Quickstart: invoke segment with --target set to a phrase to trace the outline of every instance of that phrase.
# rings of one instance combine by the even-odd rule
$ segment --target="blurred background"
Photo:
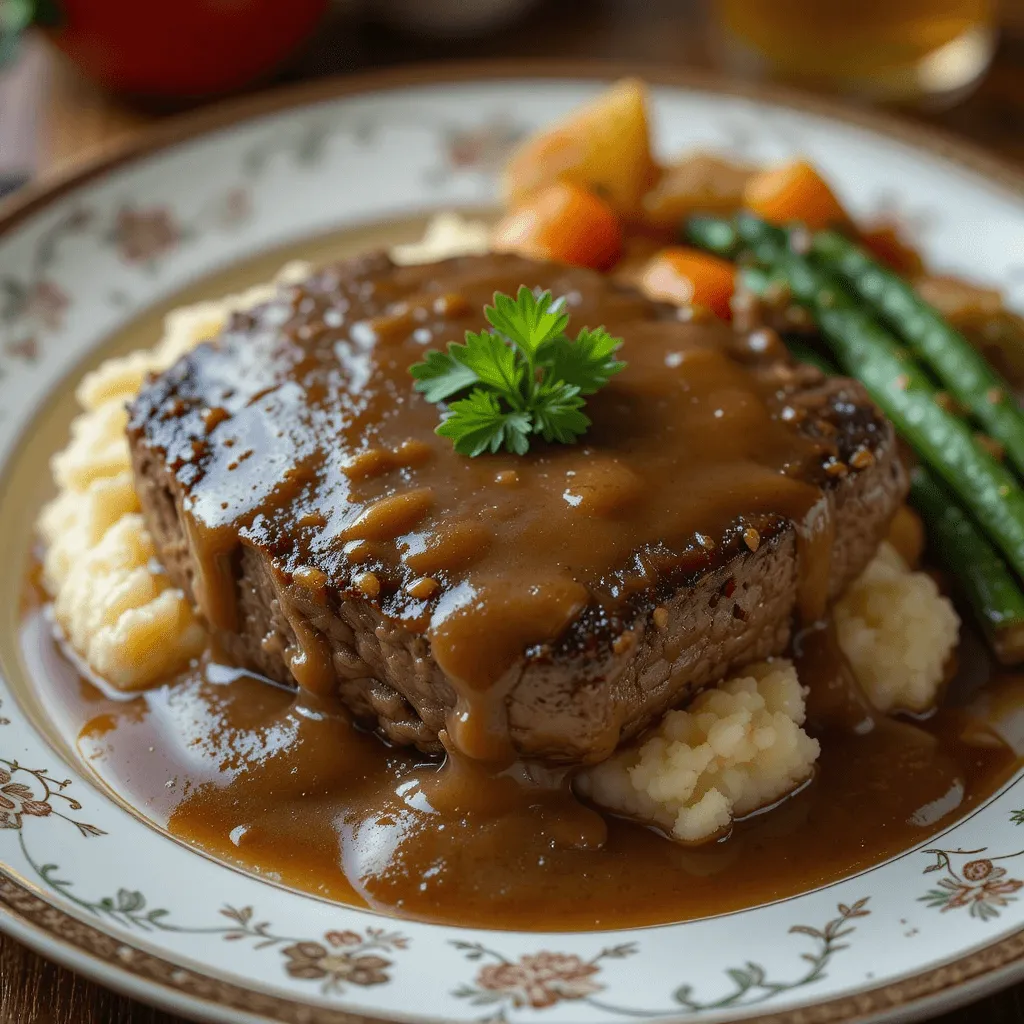
[[[229,94],[246,93],[304,79],[419,61],[503,57],[618,59],[640,64],[713,70],[731,78],[784,81],[812,91],[840,95],[849,102],[895,106],[908,117],[938,125],[1024,162],[1024,0],[719,0],[177,0],[172,4],[143,4],[126,0],[0,0],[0,188],[8,192],[32,177],[63,171],[157,120]]]

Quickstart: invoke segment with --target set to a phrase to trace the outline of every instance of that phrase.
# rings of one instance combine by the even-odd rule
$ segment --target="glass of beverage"
[[[935,103],[952,102],[964,95],[987,69],[996,41],[996,0],[710,0],[720,55],[731,70],[748,75],[777,78],[819,89],[823,88],[882,101]]]

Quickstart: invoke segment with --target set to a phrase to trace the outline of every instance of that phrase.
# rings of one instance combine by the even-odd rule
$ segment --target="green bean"
[[[972,519],[928,470],[918,465],[911,474],[910,501],[922,516],[929,538],[930,549],[939,562],[955,576],[967,600],[985,632],[997,657],[1003,664],[1016,664],[1024,660],[1024,593],[998,553]]]
[[[730,220],[712,216],[699,215],[689,218],[683,225],[682,232],[684,240],[693,245],[711,252],[723,258],[733,260],[741,254],[743,247],[734,223]]]
[[[794,300],[808,308],[842,369],[859,380],[908,441],[963,502],[1001,550],[1016,573],[1024,577],[1024,492],[1012,474],[979,445],[968,425],[940,406],[936,387],[907,350],[823,270],[789,249],[786,233],[746,214],[734,220],[735,237],[729,253],[746,252],[770,273],[761,283],[764,287],[787,286]],[[689,237],[698,244],[709,235],[707,219],[702,217],[695,233],[690,225]],[[720,246],[714,251],[723,252],[727,233],[719,230]]]
[[[933,372],[941,383],[977,420],[986,431],[1003,446],[1008,457],[1018,471],[1024,473],[1024,416],[1014,399],[1010,386],[964,336],[945,320],[939,312],[921,298],[907,281],[880,264],[869,254],[838,232],[828,229],[814,234],[810,250],[825,269],[837,276],[861,298],[880,319],[909,344],[923,364]]]
[[[1024,661],[1024,593],[999,553],[956,500],[928,469],[919,465],[911,473],[910,501],[921,515],[928,535],[930,548],[938,561],[953,575],[998,658],[1003,664],[1012,665]],[[838,367],[805,342],[797,339],[787,339],[787,348],[798,361],[815,366],[827,374],[839,373]]]
[[[953,575],[1000,661],[1009,665],[1024,661],[1024,593],[1002,557],[958,502],[927,468],[920,465],[911,470],[910,500],[922,517],[934,557]],[[787,339],[787,347],[796,360],[815,366],[828,375],[839,373],[839,368],[810,345],[800,339]]]

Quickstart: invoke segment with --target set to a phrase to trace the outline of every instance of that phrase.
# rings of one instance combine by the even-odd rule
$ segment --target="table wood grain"
[[[617,58],[653,64],[706,67],[710,60],[696,4],[680,0],[646,0],[641,8],[631,0],[548,0],[522,22],[482,40],[447,42],[426,40],[372,25],[357,25],[338,17],[280,77],[283,81],[422,60],[516,56]],[[177,1018],[111,992],[45,960],[14,941],[0,935],[0,1024],[182,1024]],[[41,175],[60,172],[139,131],[160,115],[125,105],[93,88],[58,58],[48,52],[40,85],[44,89]],[[1005,29],[991,72],[973,95],[949,111],[905,114],[909,118],[945,129],[1024,166],[1024,1],[1006,0]],[[936,1019],[943,1024],[1024,1024],[1024,984]]]

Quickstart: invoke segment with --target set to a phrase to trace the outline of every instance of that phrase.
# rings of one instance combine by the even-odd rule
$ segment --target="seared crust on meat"
[[[792,634],[799,582],[796,531],[783,515],[753,513],[736,517],[720,536],[670,548],[654,538],[607,578],[587,581],[592,600],[557,637],[524,650],[506,699],[512,740],[522,755],[567,763],[599,761],[624,739],[636,735],[663,711],[751,662],[784,652]],[[433,656],[426,628],[430,608],[416,619],[396,611],[395,596],[409,581],[385,563],[372,565],[379,593],[362,591],[353,581],[366,567],[339,561],[324,563],[326,583],[317,589],[295,579],[296,560],[284,537],[242,529],[230,537],[225,557],[237,606],[235,623],[215,629],[217,643],[232,660],[284,683],[294,684],[289,653],[310,634],[327,647],[338,694],[357,717],[380,728],[393,742],[440,750],[437,736],[456,701],[456,690]],[[302,300],[291,293],[287,327],[274,304],[236,319],[217,344],[202,346],[144,388],[131,410],[129,433],[136,487],[161,560],[174,583],[196,599],[197,558],[187,522],[197,495],[208,501],[200,414],[225,402],[225,381],[232,365],[243,380],[256,360],[278,357],[267,336],[285,329],[293,346],[323,330],[323,305],[303,311]],[[829,597],[836,597],[870,560],[908,486],[892,428],[854,380],[826,379],[812,368],[794,365],[776,351],[767,358],[738,340],[735,358],[785,396],[797,432],[821,442],[821,459],[805,476],[824,490],[834,520],[835,537],[828,580]],[[624,295],[624,289],[588,271],[529,264],[515,257],[465,257],[439,266],[436,275],[489,263],[511,277],[546,274],[562,287]],[[310,282],[310,293],[357,295],[361,281],[389,281],[398,271],[381,255],[330,267]],[[645,302],[648,320],[674,321],[675,310]],[[619,584],[639,567],[653,583],[629,589]],[[390,304],[403,296],[399,287],[387,294]]]

